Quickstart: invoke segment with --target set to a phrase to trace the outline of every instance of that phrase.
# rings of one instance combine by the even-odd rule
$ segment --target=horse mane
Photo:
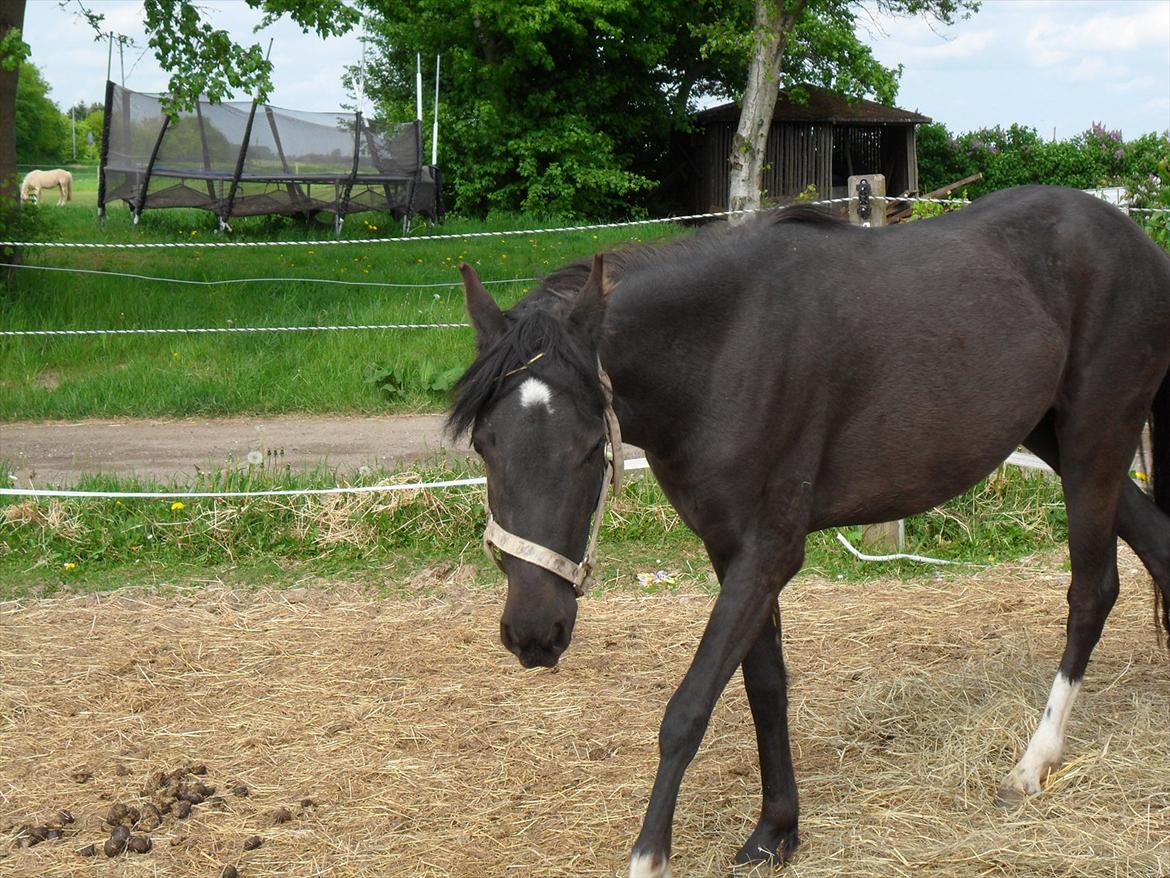
[[[604,402],[597,361],[578,328],[567,318],[569,298],[562,291],[548,288],[547,282],[504,314],[507,326],[503,335],[477,357],[453,388],[453,407],[446,424],[447,431],[455,440],[470,431],[483,411],[519,384],[506,381],[516,371],[538,378],[566,393],[586,412],[601,415]],[[549,277],[569,272],[566,268]],[[574,296],[580,287],[567,292]]]
[[[544,276],[537,288],[504,314],[507,327],[503,335],[479,355],[453,388],[453,406],[445,430],[456,440],[471,430],[480,415],[514,386],[504,380],[519,369],[568,393],[579,404],[600,412],[604,404],[595,356],[567,318],[572,304],[590,276],[591,257],[570,263]],[[605,252],[605,270],[608,283],[616,284],[629,272],[642,270],[682,256],[701,255],[723,247],[734,246],[744,231],[762,230],[778,224],[797,223],[847,227],[844,223],[818,208],[797,205],[760,216],[733,231],[723,227],[664,244],[647,244]]]

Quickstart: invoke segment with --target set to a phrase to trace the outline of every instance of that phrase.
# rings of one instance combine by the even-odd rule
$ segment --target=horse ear
[[[593,257],[590,275],[573,306],[570,320],[586,329],[592,338],[596,339],[596,335],[600,329],[611,287],[605,276],[604,256],[599,252]]]
[[[480,351],[487,349],[504,333],[506,325],[503,313],[486,290],[475,271],[470,265],[463,263],[460,267],[464,288],[467,311],[471,322],[476,332],[477,345]]]

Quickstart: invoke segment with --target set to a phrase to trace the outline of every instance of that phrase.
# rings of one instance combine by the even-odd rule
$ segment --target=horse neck
[[[599,354],[602,367],[610,377],[613,386],[614,408],[622,428],[623,440],[644,449],[651,455],[666,459],[682,435],[677,427],[700,412],[701,404],[697,391],[696,373],[701,363],[691,356],[680,356],[680,351],[695,351],[698,340],[689,336],[694,332],[672,321],[669,305],[652,287],[632,284],[615,290],[606,316]]]

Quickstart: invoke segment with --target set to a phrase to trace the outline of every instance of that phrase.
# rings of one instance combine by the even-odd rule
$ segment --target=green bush
[[[983,180],[965,187],[972,197],[1016,185],[1035,184],[1063,185],[1082,189],[1120,185],[1155,175],[1158,164],[1170,150],[1170,134],[1148,134],[1126,143],[1121,132],[1096,123],[1088,130],[1065,140],[1044,140],[1034,128],[1014,124],[1006,128],[998,126],[954,136],[941,123],[920,126],[918,133],[919,187],[924,191],[939,189],[964,177],[982,172]]]

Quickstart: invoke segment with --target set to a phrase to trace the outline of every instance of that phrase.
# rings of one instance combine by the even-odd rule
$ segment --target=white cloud
[[[1170,112],[1170,97],[1164,97],[1149,101],[1142,107],[1145,109],[1156,111],[1160,110]],[[1170,121],[1169,117],[1166,121]]]
[[[997,39],[997,34],[991,30],[963,32],[952,39],[939,42],[936,35],[934,44],[905,45],[901,46],[901,55],[907,61],[939,62],[975,56],[985,51]]]
[[[1130,71],[1125,67],[1116,64],[1099,55],[1091,55],[1083,57],[1067,71],[1067,79],[1076,82],[1111,80],[1121,79],[1130,76]]]
[[[1105,83],[1104,87],[1108,92],[1118,94],[1131,94],[1155,89],[1158,84],[1153,78],[1143,75],[1138,75],[1116,82]]]
[[[1160,2],[1141,6],[1129,14],[1106,14],[1073,21],[1067,16],[1057,19],[1046,16],[1031,26],[1026,35],[1025,42],[1035,64],[1045,66],[1064,63],[1086,52],[1102,53],[1128,51],[1146,47],[1168,47],[1167,36],[1170,32],[1170,3]]]

